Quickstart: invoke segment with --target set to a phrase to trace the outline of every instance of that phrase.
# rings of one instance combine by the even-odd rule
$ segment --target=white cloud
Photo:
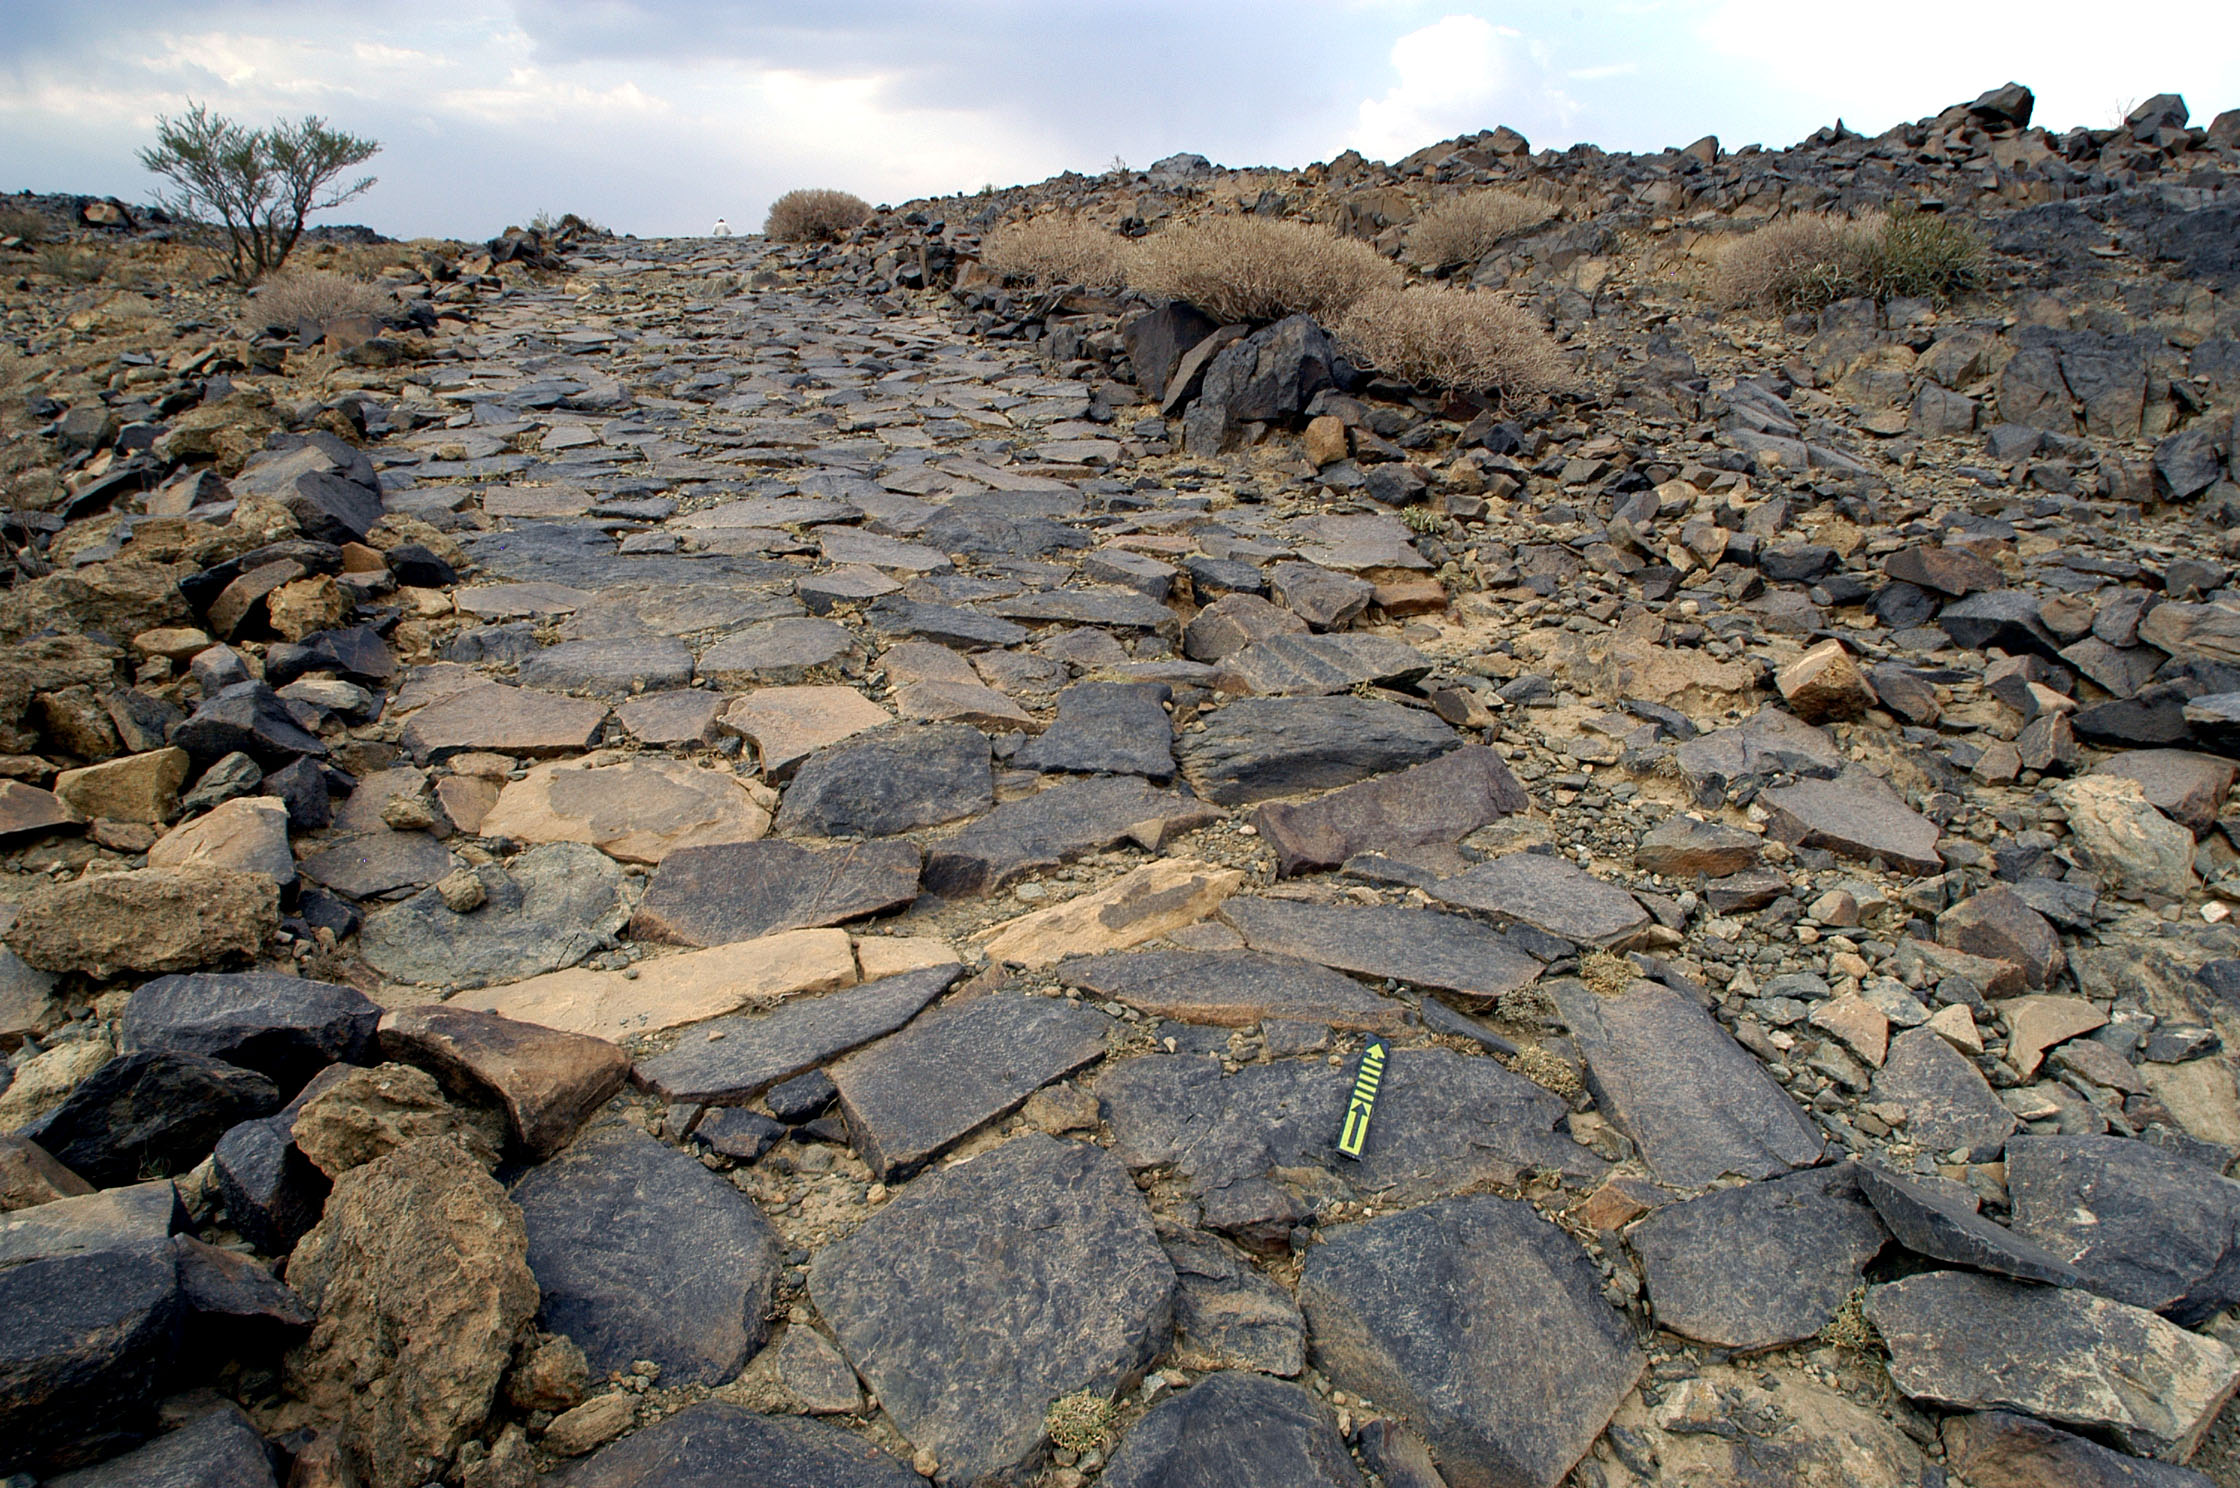
[[[1383,96],[1362,101],[1351,143],[1371,157],[1394,159],[1439,139],[1482,128],[1509,81],[1512,69],[1507,43],[1515,36],[1474,15],[1451,15],[1399,38],[1391,47],[1390,59],[1397,81]]]

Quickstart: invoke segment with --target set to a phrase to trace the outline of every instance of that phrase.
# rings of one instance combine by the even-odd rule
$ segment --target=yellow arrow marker
[[[1372,1040],[1363,1052],[1340,1134],[1336,1145],[1339,1153],[1357,1160],[1362,1156],[1378,1091],[1388,1055],[1387,1045],[1381,1040]]]

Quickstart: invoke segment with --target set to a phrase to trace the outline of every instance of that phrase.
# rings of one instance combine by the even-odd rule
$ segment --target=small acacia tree
[[[307,216],[354,199],[376,183],[371,175],[346,185],[337,184],[344,173],[380,152],[380,142],[333,130],[317,115],[252,130],[191,101],[186,113],[176,119],[159,115],[157,145],[140,152],[143,165],[174,184],[165,208],[192,221],[216,221],[227,234],[230,273],[247,284],[280,268],[301,236]]]

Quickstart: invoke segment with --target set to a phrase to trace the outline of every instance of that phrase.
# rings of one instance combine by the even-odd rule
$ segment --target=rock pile
[[[1220,171],[1199,160],[889,210],[836,246],[502,237],[477,257],[404,268],[390,321],[216,331],[246,309],[23,282],[4,314],[42,379],[14,393],[33,425],[0,616],[0,1473],[65,1484],[878,1485],[1253,1483],[1531,1488],[1836,1481],[1863,1486],[2236,1482],[2240,1109],[2225,1034],[2240,1038],[2240,586],[2240,114],[2194,129],[2181,100],[2151,99],[2120,129],[2047,133],[2016,86],[1869,140],[1834,127],[1787,151],[1534,152],[1510,130],[1289,173]],[[1555,215],[1449,275],[1518,295],[1560,331],[1580,386],[1547,408],[1497,407],[1355,375],[1311,320],[1245,328],[1098,290],[1011,291],[976,263],[981,232],[1051,205],[1136,233],[1217,210],[1310,218],[1400,255],[1436,199],[1498,183],[1539,191]],[[1898,203],[1970,222],[1992,247],[1980,284],[1952,302],[1857,300],[1771,318],[1710,308],[1684,270],[1777,211]],[[1390,1051],[1364,1152],[1332,1146],[1368,1039]]]

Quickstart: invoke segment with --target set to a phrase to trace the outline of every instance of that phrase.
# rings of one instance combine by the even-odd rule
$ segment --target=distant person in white
[[[727,220],[719,217],[711,228],[710,235],[714,237],[728,237],[732,235],[732,231],[728,225]]]

